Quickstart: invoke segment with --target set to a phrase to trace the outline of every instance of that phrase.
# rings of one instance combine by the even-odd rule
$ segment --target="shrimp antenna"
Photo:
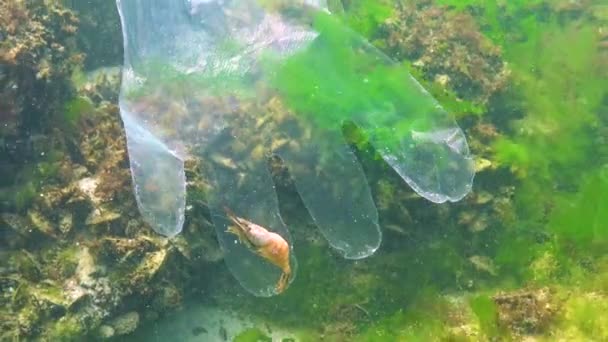
[[[223,208],[225,212],[228,216],[231,216],[236,217],[237,215],[229,208],[225,205],[224,204]]]

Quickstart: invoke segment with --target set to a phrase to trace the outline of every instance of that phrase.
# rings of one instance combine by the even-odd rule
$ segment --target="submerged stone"
[[[113,329],[115,335],[118,336],[125,335],[131,333],[136,330],[139,324],[140,320],[140,316],[137,312],[133,311],[121,315],[115,318],[107,324]]]
[[[56,231],[51,222],[46,218],[37,210],[28,210],[28,217],[32,224],[32,226],[45,235],[52,237],[56,237]]]

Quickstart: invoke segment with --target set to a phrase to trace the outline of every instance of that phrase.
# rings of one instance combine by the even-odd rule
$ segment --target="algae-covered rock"
[[[74,39],[79,19],[70,11],[57,2],[33,2],[16,0],[0,2],[0,35],[3,39],[0,48],[0,62],[3,66],[0,79],[0,108],[6,109],[19,126],[23,122],[34,124],[31,120],[48,118],[48,115],[53,113],[53,109],[62,104],[61,100],[70,94],[68,81],[72,71],[82,62],[84,56],[76,51]],[[11,119],[4,116],[2,120]]]
[[[26,237],[32,233],[32,229],[26,219],[18,215],[9,213],[1,213],[0,216],[4,229],[11,229],[18,234]]]
[[[51,131],[54,123],[63,122],[62,109],[64,102],[72,96],[73,89],[70,83],[70,75],[82,62],[84,55],[77,51],[75,44],[75,37],[78,18],[58,2],[13,0],[0,2],[0,135],[2,143],[0,149],[0,209],[20,207],[28,203],[36,194],[37,183],[22,177],[23,168],[28,167],[27,162],[47,161],[55,155],[48,153],[56,141],[45,135]],[[52,172],[55,166],[52,162],[47,162],[44,168],[37,168],[34,173],[43,177]],[[24,170],[29,174],[32,170]]]
[[[381,29],[386,36],[386,43],[389,54],[395,58],[412,60],[414,67],[422,71],[425,78],[429,80],[439,80],[440,85],[455,92],[459,98],[482,104],[487,103],[491,96],[507,87],[509,71],[501,56],[500,48],[496,46],[482,34],[475,20],[471,15],[463,13],[454,14],[427,1],[401,3],[392,16],[386,21]]]
[[[578,291],[573,293],[569,299],[565,302],[559,317],[559,322],[554,332],[555,336],[560,336],[562,341],[593,341],[603,341],[608,340],[608,317],[606,313],[608,309],[608,297],[604,294],[593,292],[587,293]]]
[[[89,69],[103,63],[102,59],[119,61],[116,55],[121,48],[119,29],[113,1],[106,1],[98,7],[85,2],[72,2],[85,18],[80,20],[56,2],[0,1],[0,83],[0,159],[11,163],[0,163],[0,189],[11,196],[0,196],[0,224],[3,260],[10,260],[0,268],[0,340],[87,340],[92,336],[104,339],[130,334],[146,320],[155,320],[180,307],[185,297],[206,289],[210,277],[205,265],[222,259],[205,201],[211,185],[201,177],[206,162],[237,171],[244,163],[265,161],[267,147],[300,150],[311,137],[310,130],[302,127],[301,144],[275,135],[268,142],[254,139],[250,146],[236,143],[231,148],[244,156],[241,161],[218,152],[210,160],[185,164],[188,181],[187,221],[181,235],[172,240],[158,238],[140,218],[132,194],[124,135],[116,104],[121,70],[104,68],[91,73],[73,73],[83,58],[74,48],[75,27],[89,31],[77,41],[95,55],[85,63]],[[513,187],[497,173],[500,166],[493,158],[493,142],[503,134],[498,127],[480,120],[465,123],[480,179],[471,195],[456,205],[436,206],[423,200],[362,150],[372,174],[369,178],[387,237],[375,264],[359,260],[342,287],[335,288],[331,277],[314,278],[326,265],[318,261],[321,257],[309,254],[301,266],[312,268],[311,288],[322,282],[319,292],[335,295],[327,306],[322,295],[311,299],[309,289],[294,297],[282,297],[269,304],[281,314],[304,306],[317,317],[331,317],[320,330],[328,340],[352,340],[360,333],[369,340],[487,340],[489,336],[466,300],[475,294],[438,295],[439,300],[416,300],[420,295],[405,294],[431,284],[442,291],[473,290],[473,275],[499,281],[503,269],[487,246],[495,242],[495,232],[506,227],[517,229]],[[483,37],[469,14],[450,15],[447,10],[425,1],[401,6],[379,31],[386,52],[398,60],[408,59],[421,76],[466,101],[484,104],[505,88],[509,72],[499,49]],[[606,314],[608,307],[604,292],[573,292],[563,306],[556,305],[552,291],[544,290],[508,290],[487,299],[496,305],[497,322],[516,339],[538,334],[572,340],[608,340]],[[242,103],[234,117],[244,122],[242,130],[234,134],[258,137],[282,124],[294,124],[292,111],[277,97],[266,103]],[[293,201],[281,199],[283,215],[305,228],[301,209],[286,167],[273,158],[270,167],[283,197],[294,195]],[[563,257],[552,252],[538,254],[530,265],[531,281],[543,284],[558,277]],[[25,159],[48,152],[49,145],[53,147],[54,162],[35,164],[35,177],[21,171]],[[307,229],[297,229],[293,236],[315,245],[324,242]],[[111,47],[102,52],[92,43],[98,32],[110,35]],[[197,104],[217,108],[233,104],[228,100],[199,99]],[[390,299],[379,304],[359,300],[377,294]],[[240,338],[265,339],[268,335],[246,330]],[[206,329],[195,324],[191,334],[208,338]],[[183,103],[170,107],[179,116],[186,112]],[[593,8],[593,17],[603,20],[601,5]],[[600,31],[599,48],[605,50],[606,34]],[[251,120],[248,110],[268,113]],[[214,329],[214,336],[227,338],[226,330]],[[19,174],[24,184],[7,186]],[[203,117],[197,126],[202,130],[211,123]],[[228,293],[240,307],[243,297]],[[26,124],[39,130],[23,133]],[[376,310],[389,302],[390,310]]]
[[[265,334],[261,329],[255,328],[250,328],[241,332],[234,337],[233,341],[236,342],[272,342],[272,338]]]
[[[28,213],[28,217],[31,222],[33,227],[41,232],[46,235],[52,237],[56,237],[56,230],[53,224],[46,219],[39,211],[35,210],[29,210]]]
[[[25,250],[21,250],[13,255],[11,263],[14,264],[20,276],[28,280],[33,281],[37,281],[41,280],[42,276],[41,266],[40,263],[33,254]]]
[[[159,288],[152,302],[152,308],[157,312],[165,312],[177,309],[182,306],[183,295],[181,290],[176,286],[171,284],[167,284]]]
[[[524,290],[507,293],[499,293],[492,298],[496,304],[498,312],[498,323],[516,335],[537,334],[544,332],[554,318],[558,308],[557,304],[550,289],[546,288],[542,288],[537,290]]]
[[[86,327],[81,323],[77,317],[73,316],[67,316],[59,319],[56,323],[52,325],[46,337],[47,340],[52,341],[77,341],[81,340],[86,333]]]
[[[121,315],[111,320],[107,325],[111,326],[116,336],[125,335],[133,332],[138,327],[140,320],[140,316],[137,312],[133,311]]]
[[[108,325],[101,325],[98,329],[97,334],[100,339],[105,340],[109,339],[115,336],[115,331],[113,327]]]
[[[162,249],[157,251],[145,254],[143,261],[140,264],[135,270],[131,280],[132,284],[136,287],[138,283],[148,281],[154,277],[157,273],[164,265],[167,259],[167,249]]]
[[[486,256],[474,255],[470,257],[469,256],[469,260],[477,270],[488,273],[489,274],[495,276],[497,275],[497,267],[495,266],[493,260]]]
[[[533,280],[538,283],[546,283],[551,280],[554,280],[559,270],[559,264],[554,253],[551,251],[546,251],[540,255],[531,263],[530,268],[531,275]]]
[[[93,226],[114,221],[120,218],[121,214],[112,210],[99,207],[92,211],[89,215],[86,220],[86,225],[90,225]]]
[[[478,173],[487,170],[493,166],[492,160],[491,162],[490,160],[483,158],[476,158],[475,161],[475,172]]]
[[[76,12],[79,18],[78,28],[77,45],[80,49],[87,52],[87,57],[84,64],[85,70],[93,70],[100,67],[121,63],[123,54],[122,50],[123,48],[119,15],[114,1],[96,0],[90,0],[85,2],[79,1],[71,1],[67,2],[70,8]],[[105,44],[98,44],[101,40]]]

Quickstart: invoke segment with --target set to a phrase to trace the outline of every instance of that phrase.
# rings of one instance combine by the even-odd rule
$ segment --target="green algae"
[[[40,263],[36,260],[34,255],[25,250],[21,250],[20,253],[14,255],[13,258],[12,263],[15,264],[21,275],[26,279],[35,282],[41,280],[42,274]]]
[[[341,130],[345,121],[365,122],[367,115],[373,114],[373,123],[379,125],[371,132],[366,132],[381,141],[386,142],[397,140],[414,128],[420,132],[432,128],[432,110],[430,100],[423,96],[415,96],[419,91],[417,83],[410,80],[410,75],[406,65],[392,64],[378,52],[367,46],[359,37],[337,20],[328,15],[319,14],[315,16],[314,26],[321,34],[321,38],[310,49],[296,54],[280,65],[272,82],[284,97],[287,104],[301,116],[327,130]],[[404,117],[408,119],[394,122],[395,117]],[[391,127],[382,127],[382,123]]]
[[[21,211],[24,209],[29,207],[37,193],[38,188],[33,181],[27,181],[20,184],[15,192],[0,192],[0,195],[4,200],[6,202],[14,201],[13,204],[17,211]]]
[[[575,248],[579,251],[584,251],[598,256],[605,252],[605,248],[608,244],[608,230],[606,225],[608,221],[608,172],[602,170],[594,174],[585,175],[578,192],[558,199],[555,209],[549,219],[548,228],[555,233],[563,246]]]
[[[51,147],[44,152],[40,152],[37,156],[33,156],[34,161],[22,166],[18,174],[14,175],[12,187],[6,188],[0,188],[0,202],[4,202],[9,210],[14,210],[21,213],[31,206],[36,196],[39,196],[41,187],[53,181],[58,177],[62,160],[66,155],[58,148]]]
[[[79,260],[79,254],[80,248],[77,246],[74,245],[61,248],[57,251],[55,255],[49,255],[53,261],[49,268],[48,272],[50,276],[56,279],[63,279],[71,277],[75,273]]]
[[[453,116],[457,119],[473,116],[481,116],[487,113],[487,105],[470,100],[464,100],[458,97],[456,92],[435,81],[429,81],[425,80],[424,74],[420,71],[410,65],[409,63],[405,62],[413,76],[417,79],[426,90],[433,95],[442,106]]]
[[[488,108],[467,102],[459,103],[449,91],[443,101],[464,121],[471,112],[480,119],[511,123],[500,127],[502,137],[492,145],[494,160],[512,175],[517,185],[514,197],[516,214],[511,212],[513,219],[490,231],[474,235],[459,232],[446,218],[446,228],[413,235],[424,242],[388,256],[381,254],[379,263],[369,262],[352,273],[364,273],[356,276],[346,270],[352,266],[337,262],[318,247],[298,249],[303,260],[298,280],[283,296],[263,302],[252,300],[242,306],[287,325],[322,326],[335,319],[337,308],[361,303],[371,317],[352,319],[358,330],[353,340],[367,341],[390,340],[471,340],[464,336],[455,336],[448,328],[449,324],[438,288],[456,291],[464,288],[456,279],[473,279],[476,285],[469,289],[473,294],[469,304],[475,316],[467,323],[476,322],[485,336],[509,339],[511,334],[497,328],[497,307],[487,293],[530,285],[565,283],[582,279],[590,273],[578,264],[578,257],[584,254],[597,254],[605,244],[603,206],[589,203],[605,203],[605,187],[596,165],[589,160],[593,155],[588,134],[596,124],[597,108],[602,97],[592,60],[596,44],[590,28],[552,22],[539,24],[537,14],[528,3],[518,2],[508,3],[506,12],[501,15],[498,5],[475,2],[446,2],[460,11],[483,6],[483,16],[479,19],[486,34],[503,47],[514,73],[514,98],[508,101],[519,103],[523,112],[523,119],[486,117]],[[290,100],[290,105],[311,119],[329,127],[354,109],[370,107],[364,100],[354,96],[359,89],[347,94],[348,101],[337,101],[330,96],[316,99],[329,109],[324,115],[314,115],[320,103],[309,102],[303,95],[310,92],[315,81],[325,75],[323,67],[309,82],[290,84],[291,77],[304,73],[297,64],[315,56],[300,56],[277,81]],[[603,336],[601,304],[584,299],[573,299],[562,312],[562,320],[554,324],[549,331],[576,330],[576,337],[594,338]],[[489,244],[490,255],[499,267],[497,279],[487,281],[467,268],[466,254]],[[386,16],[383,8],[376,11],[361,2],[350,7],[363,14],[352,14],[350,23],[357,30],[371,36],[377,32],[374,26]],[[380,203],[387,206],[399,200],[390,187],[394,185],[387,182],[380,186]],[[575,51],[564,53],[568,48],[565,42],[577,40]],[[372,88],[364,89],[381,101],[384,95]],[[365,137],[354,135],[352,140],[365,147]],[[246,331],[243,338],[259,338],[256,331]],[[524,16],[518,25],[508,26],[509,20]],[[386,81],[388,72],[376,75],[379,80]],[[334,88],[339,82],[329,79],[326,84]],[[590,288],[597,288],[606,282],[599,280]],[[434,94],[444,91],[438,86],[431,89]],[[364,303],[369,297],[379,300],[375,303]],[[514,41],[513,37],[527,37],[522,41]],[[590,243],[595,246],[592,250],[585,250]]]
[[[494,260],[500,267],[499,283],[509,287],[531,282],[538,285],[565,282],[588,277],[588,272],[576,264],[587,255],[598,256],[606,246],[605,216],[608,191],[601,162],[606,157],[594,153],[595,132],[601,102],[606,93],[597,63],[597,42],[593,27],[587,24],[540,21],[537,4],[528,2],[508,2],[502,14],[496,4],[476,1],[464,2],[439,1],[459,11],[482,8],[480,22],[487,35],[503,46],[513,71],[516,88],[523,100],[524,118],[518,121],[512,121],[513,125],[493,147],[497,161],[522,179],[515,196],[517,214],[512,222],[492,238],[497,248]],[[470,302],[485,333],[490,336],[505,335],[496,326],[496,309],[489,297],[480,296]],[[596,327],[603,314],[589,309],[597,318],[589,320],[589,328],[579,327],[587,338],[603,335]],[[520,23],[508,26],[507,21],[520,16],[526,17]],[[604,277],[599,277],[590,288],[601,288]],[[527,40],[519,43],[512,38],[527,36]],[[450,235],[448,244],[454,243],[455,235]],[[555,182],[565,184],[556,190]],[[485,113],[486,108],[479,108],[478,113]],[[582,317],[575,325],[583,324]],[[516,96],[512,101],[519,101]]]
[[[593,153],[590,130],[596,119],[595,113],[599,107],[604,91],[601,85],[601,80],[595,77],[598,72],[595,53],[596,45],[594,29],[588,26],[579,27],[574,23],[563,28],[556,24],[546,26],[545,31],[537,32],[520,46],[516,44],[511,47],[508,54],[514,56],[513,69],[521,92],[526,99],[525,108],[528,115],[515,124],[516,134],[513,138],[500,139],[495,147],[498,161],[514,168],[515,172],[523,177],[532,177],[547,182],[553,180],[571,181],[580,178],[575,175],[577,167],[581,167]],[[530,64],[534,69],[530,74]]]
[[[351,28],[371,41],[377,35],[379,28],[384,21],[389,18],[394,11],[394,5],[389,0],[360,0],[358,1],[348,1],[343,5],[342,20]]]
[[[456,11],[471,11],[475,13],[484,33],[495,42],[503,46],[509,45],[513,34],[517,34],[517,31],[524,31],[529,32],[531,28],[535,27],[538,13],[533,11],[543,5],[545,1],[541,0],[515,0],[502,2],[498,1],[462,0],[436,0],[438,4],[447,6]]]
[[[77,317],[73,316],[66,316],[59,319],[52,327],[49,331],[47,338],[52,341],[80,341],[85,335],[85,330],[82,324],[79,322]]]
[[[321,247],[297,249],[303,260],[297,282],[282,297],[263,302],[253,300],[242,306],[288,325],[321,327],[341,316],[344,306],[357,313],[349,320],[357,326],[355,336],[346,340],[364,341],[399,340],[472,340],[451,332],[441,291],[464,291],[473,294],[468,304],[475,315],[464,322],[478,325],[485,336],[509,339],[509,333],[496,328],[497,309],[488,293],[525,286],[558,286],[559,296],[570,297],[560,309],[557,320],[537,339],[550,341],[552,336],[564,336],[571,340],[608,340],[607,321],[608,263],[603,255],[608,242],[606,226],[608,184],[602,164],[607,162],[594,140],[603,124],[598,118],[605,94],[594,59],[597,43],[592,27],[585,22],[565,23],[540,17],[532,2],[505,2],[506,9],[503,14],[497,4],[478,1],[438,1],[458,11],[483,9],[477,18],[486,34],[503,47],[514,74],[513,92],[507,100],[521,109],[521,118],[512,117],[512,113],[487,113],[488,108],[467,102],[449,101],[456,97],[449,92],[440,102],[462,120],[470,120],[466,113],[474,113],[481,121],[510,122],[510,126],[500,126],[501,138],[491,146],[494,156],[492,161],[503,167],[513,178],[501,178],[504,174],[493,174],[487,177],[494,182],[509,182],[515,178],[514,219],[501,221],[499,226],[477,234],[462,232],[452,222],[452,215],[433,221],[445,227],[418,232],[412,225],[403,228],[416,243],[403,248],[406,239],[392,239],[382,247],[391,250],[355,267],[350,263],[338,262]],[[344,8],[354,29],[369,36],[376,36],[378,24],[388,15],[383,3],[368,6],[364,0]],[[38,185],[53,175],[53,167],[41,162],[34,178],[23,176],[24,185],[18,193],[17,207],[26,209],[38,192]],[[468,267],[467,255],[486,250],[498,267],[497,277],[483,277]],[[54,340],[71,340],[83,335],[85,331],[73,317],[57,320],[50,336]],[[397,195],[393,183],[384,179],[379,187],[377,206],[386,207],[404,200]],[[75,263],[72,249],[68,248],[55,256],[58,278],[70,277]],[[110,273],[110,279],[127,287],[130,266],[128,262]],[[19,313],[32,329],[45,320],[30,306]],[[244,341],[264,339],[263,333],[251,330],[242,333]],[[435,95],[444,92],[439,85],[425,84]],[[205,202],[204,193],[191,193],[193,200]],[[354,136],[352,140],[365,146],[365,137]],[[341,103],[333,103],[331,109],[345,110]],[[313,108],[304,103],[298,105],[306,112]],[[25,262],[23,275],[33,274]],[[358,98],[353,106],[366,106]],[[108,258],[107,264],[114,264],[117,258]],[[363,307],[369,315],[354,306]],[[475,286],[466,286],[470,279]],[[372,297],[376,303],[365,302]]]
[[[88,98],[80,97],[76,97],[72,99],[65,103],[64,108],[64,118],[68,125],[72,126],[72,129],[76,127],[79,121],[84,115],[92,113],[94,109],[92,102]]]
[[[236,342],[272,342],[272,338],[268,336],[262,331],[256,328],[250,328],[243,331],[234,337],[233,341]]]
[[[427,289],[417,295],[415,301],[410,304],[406,309],[401,309],[385,315],[365,327],[363,331],[357,335],[354,341],[410,341],[451,340],[458,341],[467,339],[453,331],[450,331],[449,326],[451,308],[451,304],[437,292]]]
[[[606,320],[605,313],[608,308],[607,301],[599,301],[592,297],[590,298],[582,298],[574,300],[572,302],[566,310],[571,310],[570,314],[573,316],[567,318],[572,321],[572,323],[580,332],[583,337],[601,340],[608,338],[608,332],[606,328],[608,321]]]
[[[497,323],[497,319],[498,313],[496,305],[492,299],[487,296],[483,295],[479,295],[470,299],[470,305],[479,322],[481,329],[487,337],[491,338],[495,337],[499,334]]]
[[[606,276],[584,282],[597,263],[594,259],[605,246],[605,184],[595,158],[590,132],[598,125],[597,114],[603,95],[594,61],[596,43],[591,26],[574,23],[563,23],[541,17],[536,2],[508,2],[504,10],[498,4],[476,1],[440,1],[458,11],[481,9],[478,19],[484,32],[503,48],[513,72],[513,82],[508,105],[522,110],[519,118],[510,113],[502,114],[471,102],[459,103],[449,91],[441,101],[462,120],[471,120],[470,115],[499,124],[500,138],[491,145],[493,161],[510,175],[501,180],[502,173],[488,176],[489,180],[516,184],[512,212],[504,213],[510,218],[476,235],[462,232],[450,222],[451,216],[437,221],[445,227],[417,232],[415,227],[405,227],[405,232],[417,240],[415,245],[393,247],[406,240],[390,241],[382,247],[392,252],[381,252],[372,260],[359,263],[359,268],[336,261],[317,247],[298,249],[302,261],[298,282],[280,297],[264,302],[253,300],[243,306],[287,325],[323,326],[334,322],[338,308],[358,304],[369,313],[348,321],[357,327],[347,337],[357,341],[404,340],[472,340],[470,336],[456,334],[448,328],[451,323],[441,291],[463,291],[472,293],[468,303],[475,316],[463,319],[463,324],[477,324],[484,337],[510,340],[522,337],[499,328],[497,320],[498,309],[490,293],[523,287],[561,284],[565,287],[557,296],[563,296],[572,283],[586,282],[587,292],[606,287]],[[322,67],[317,74],[304,75],[302,65],[317,57],[303,55],[284,67],[276,82],[299,113],[328,127],[354,110],[369,107],[367,100],[354,96],[362,90],[380,102],[387,96],[373,88],[347,88],[344,102],[328,96],[309,101],[304,95],[311,92],[319,79],[327,74]],[[559,318],[541,336],[550,336],[551,332],[570,331],[573,339],[591,339],[604,336],[601,300],[594,304],[586,298],[573,298],[560,310]],[[376,27],[389,13],[383,8],[376,9],[362,1],[344,7],[346,16],[354,29],[371,38],[378,32]],[[498,267],[497,276],[485,278],[472,271],[467,261],[468,254],[486,250]],[[401,200],[395,193],[392,183],[385,180],[378,186],[379,208],[388,207]],[[366,137],[350,130],[352,141],[360,148],[366,147]],[[341,81],[323,79],[328,88],[336,88]],[[307,76],[302,83],[290,84],[294,76]],[[441,94],[444,90],[437,86],[430,87],[433,94]],[[381,81],[386,81],[388,72],[375,75]],[[352,70],[342,70],[347,84]],[[366,60],[354,60],[353,66],[365,65]],[[320,116],[316,110],[320,106],[329,109]],[[332,59],[343,58],[338,49]],[[374,298],[375,303],[366,303],[366,298]],[[322,23],[332,32],[331,23]],[[343,39],[338,33],[333,38]]]
[[[584,13],[564,18],[558,4],[545,6],[544,2],[512,1],[500,3],[477,1],[461,1],[439,0],[439,4],[447,5],[452,11],[473,13],[484,33],[502,48],[511,71],[513,87],[508,94],[511,108],[516,108],[521,116],[494,117],[498,114],[513,115],[508,111],[492,113],[489,119],[508,123],[503,134],[492,146],[495,161],[519,178],[514,198],[516,218],[497,233],[495,259],[501,270],[501,278],[505,284],[517,285],[531,281],[538,283],[551,283],[563,278],[575,265],[574,260],[605,246],[603,231],[594,220],[598,219],[597,206],[588,203],[602,203],[605,190],[597,176],[605,159],[605,152],[596,146],[600,109],[607,90],[602,85],[603,74],[599,58],[597,29],[596,24],[588,20],[581,7],[572,9]],[[573,253],[572,249],[586,248],[585,253]]]

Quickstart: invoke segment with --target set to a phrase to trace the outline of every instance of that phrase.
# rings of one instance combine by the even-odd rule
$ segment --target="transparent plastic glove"
[[[454,121],[428,92],[412,77],[404,66],[395,63],[382,53],[329,15],[318,14],[314,20],[314,28],[320,34],[314,42],[285,61],[272,73],[273,84],[291,108],[324,130],[340,130],[340,124],[346,121],[353,121],[369,135],[369,140],[387,163],[420,195],[435,203],[460,200],[470,191],[474,174],[473,163],[464,134]]]
[[[143,216],[157,232],[172,237],[181,231],[184,219],[185,193],[184,159],[201,158],[212,186],[208,202],[228,267],[245,289],[257,296],[271,296],[283,290],[277,286],[285,272],[270,260],[261,246],[234,234],[234,222],[227,219],[226,208],[241,218],[277,234],[289,244],[290,273],[288,283],[294,279],[297,268],[292,239],[279,214],[277,199],[267,161],[270,154],[278,155],[286,164],[306,207],[328,242],[346,258],[357,259],[372,255],[382,242],[376,209],[362,168],[341,134],[344,121],[353,121],[369,135],[370,142],[416,192],[434,202],[457,201],[469,191],[474,174],[464,134],[432,98],[405,70],[333,19],[322,1],[117,0],[123,28],[125,53],[120,105],[126,132],[133,179],[138,204]]]

